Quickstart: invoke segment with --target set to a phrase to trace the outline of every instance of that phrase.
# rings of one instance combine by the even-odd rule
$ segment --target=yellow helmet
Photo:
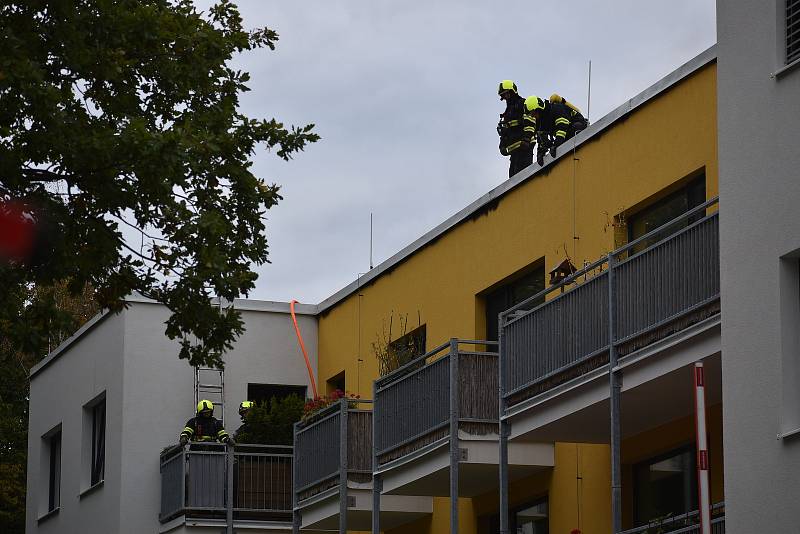
[[[197,413],[200,413],[204,411],[212,411],[213,413],[213,403],[208,400],[204,399],[200,401],[199,401],[197,405]]]
[[[532,95],[525,99],[525,106],[526,110],[530,112],[539,109],[543,109],[545,105],[542,99],[534,95]]]
[[[253,401],[245,400],[240,403],[239,408],[239,414],[241,415],[247,411],[255,406],[255,404]]]
[[[504,80],[500,82],[498,89],[498,96],[507,91],[512,91],[517,94],[517,87],[515,83],[511,80]]]

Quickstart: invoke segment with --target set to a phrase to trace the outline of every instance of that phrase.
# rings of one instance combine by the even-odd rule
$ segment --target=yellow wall
[[[614,248],[613,217],[623,211],[636,209],[678,182],[705,168],[708,197],[717,195],[716,110],[716,66],[706,66],[577,149],[575,195],[573,200],[573,158],[563,158],[549,171],[518,186],[481,215],[462,223],[361,289],[360,295],[351,295],[319,316],[319,384],[345,369],[347,389],[371,398],[371,382],[377,375],[377,363],[371,349],[394,313],[393,340],[399,335],[398,316],[408,316],[411,328],[416,327],[418,314],[427,329],[427,345],[429,349],[452,337],[481,338],[485,335],[481,292],[543,257],[548,271],[565,257],[565,248],[573,255],[573,201],[576,208],[574,217],[577,236],[573,261],[576,266],[594,260]],[[553,481],[541,487],[568,500],[570,482],[557,476],[566,467],[560,462],[574,462],[574,445],[559,444]],[[554,532],[568,532],[575,520],[574,502],[556,500],[551,492],[551,524]],[[607,526],[609,509],[608,483],[598,483],[593,503],[584,489],[585,509]],[[427,526],[419,525],[416,532],[443,532],[448,519],[447,499],[437,499],[434,516]],[[475,512],[467,499],[461,518],[462,532],[473,533]],[[606,532],[605,527],[594,530],[583,524],[584,533]],[[599,454],[597,461],[607,469],[607,455]],[[595,449],[587,446],[587,455],[594,455]],[[358,364],[359,346],[362,363]]]

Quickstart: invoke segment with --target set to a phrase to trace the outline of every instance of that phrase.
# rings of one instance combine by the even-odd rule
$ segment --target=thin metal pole
[[[233,534],[233,518],[234,496],[233,492],[234,488],[234,447],[229,444],[226,445],[227,453],[227,501],[226,518],[227,534]]]
[[[458,497],[459,475],[459,446],[458,433],[459,419],[458,362],[458,342],[457,338],[451,338],[450,343],[449,379],[450,393],[450,442],[449,447],[450,453],[450,534],[458,534]]]
[[[347,485],[348,461],[348,401],[343,397],[340,401],[340,448],[339,501],[339,534],[346,534],[347,530],[347,505],[348,489]]]
[[[381,501],[382,481],[378,472],[378,421],[377,408],[378,404],[376,392],[378,386],[373,381],[373,390],[372,423],[373,427],[372,432],[373,438],[372,459],[373,481],[372,496],[372,534],[380,534],[380,511]]]
[[[301,517],[298,505],[298,495],[297,491],[298,485],[298,467],[297,454],[298,448],[297,444],[298,428],[299,423],[294,423],[293,428],[293,441],[292,472],[292,530],[293,534],[299,534],[301,525]]]
[[[621,439],[620,400],[622,381],[621,373],[615,370],[617,363],[617,354],[615,342],[615,297],[616,291],[614,274],[614,265],[616,260],[614,254],[610,253],[608,257],[608,327],[609,349],[610,399],[610,410],[611,472],[612,522],[612,534],[622,531],[621,455]]]
[[[590,118],[590,114],[591,92],[591,60],[589,60],[588,75],[588,81],[587,104],[587,112],[586,119],[588,124]]]
[[[695,412],[697,459],[697,475],[699,506],[700,527],[700,534],[711,534],[709,475],[707,432],[705,402],[705,392],[704,363],[696,362],[694,368]]]
[[[499,494],[500,534],[509,534],[508,477],[508,436],[510,428],[508,424],[503,418],[505,410],[505,400],[504,396],[505,382],[505,364],[504,355],[505,347],[503,331],[503,316],[498,317],[498,330],[499,388],[498,392],[499,398],[499,473],[500,483]]]

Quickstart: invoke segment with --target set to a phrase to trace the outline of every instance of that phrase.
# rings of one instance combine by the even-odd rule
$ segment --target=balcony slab
[[[380,471],[383,479],[383,491],[387,496],[400,495],[449,496],[450,462],[449,438],[445,438],[426,447],[383,466]],[[499,488],[499,448],[497,435],[471,436],[462,431],[459,436],[460,461],[459,466],[459,497],[473,497]],[[554,466],[554,448],[552,444],[540,443],[515,443],[509,445],[509,472],[511,480],[521,479]]]
[[[337,531],[339,526],[339,486],[300,503],[301,519],[302,532],[317,533]],[[413,496],[383,496],[381,502],[381,528],[389,530],[432,515],[433,501],[431,497]],[[372,483],[362,484],[351,482],[348,485],[348,501],[347,520],[348,530],[363,531],[371,531],[372,509]]]
[[[710,406],[721,402],[720,319],[717,315],[630,354],[620,360],[618,369],[623,373],[621,416],[622,437],[626,438],[694,413],[692,370],[695,361],[704,361],[706,368],[706,404]],[[606,365],[512,407],[507,411],[506,420],[511,423],[510,443],[566,442],[610,443],[608,366]]]

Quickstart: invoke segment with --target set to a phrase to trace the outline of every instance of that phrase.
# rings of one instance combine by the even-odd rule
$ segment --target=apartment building
[[[795,136],[798,112],[797,0],[777,0],[756,16],[745,1],[719,2],[719,42],[588,128],[541,166],[532,165],[472,203],[356,281],[316,305],[298,309],[320,390],[350,390],[363,398],[337,403],[295,429],[291,484],[286,479],[284,453],[229,451],[227,467],[197,468],[197,462],[213,453],[158,456],[170,438],[152,440],[150,433],[172,437],[190,414],[193,374],[159,330],[167,310],[139,300],[121,315],[96,318],[32,372],[28,532],[209,532],[229,524],[239,532],[383,531],[389,533],[582,533],[698,532],[697,467],[709,471],[712,533],[794,531],[787,511],[796,493],[791,474],[799,425],[795,389],[800,284]],[[284,304],[237,300],[249,330],[227,359],[225,421],[235,421],[236,400],[248,396],[247,383],[309,386]],[[283,487],[283,506],[242,504],[241,483],[248,460],[283,467],[253,478],[265,494]],[[708,451],[697,452],[694,382],[696,364],[703,363]],[[109,437],[101,470],[97,460],[97,429],[102,424]],[[747,134],[760,125],[776,135]]]
[[[800,151],[798,147],[798,125],[800,121],[800,1],[780,0],[757,3],[734,0],[717,2],[718,13],[720,190],[723,201],[720,222],[722,298],[723,402],[723,423],[725,466],[725,491],[732,534],[763,532],[793,532],[799,530],[791,509],[800,496],[795,474],[800,457],[800,381],[800,268],[800,215],[797,209],[800,194]]]
[[[534,165],[500,185],[356,281],[319,304],[319,382],[370,397],[373,404],[327,411],[320,421],[300,428],[295,456],[305,467],[299,474],[297,504],[300,531],[379,529],[399,533],[498,533],[502,493],[497,472],[502,464],[507,474],[511,532],[610,532],[612,527],[612,449],[618,449],[617,476],[621,486],[619,528],[630,529],[658,520],[666,527],[691,523],[696,509],[693,363],[704,361],[708,384],[711,490],[717,528],[724,526],[719,329],[719,277],[717,233],[716,52],[712,47],[590,127],[540,168]],[[614,331],[615,371],[622,374],[620,442],[612,447],[609,409],[608,258],[613,258],[621,307]],[[432,497],[432,514],[422,516],[411,508],[399,526],[394,498]],[[410,363],[382,377],[374,350],[391,346]],[[661,307],[642,309],[644,285],[660,282],[659,299],[681,294]],[[373,416],[372,442],[357,446],[353,420]],[[553,285],[568,261],[581,273],[570,285]],[[369,468],[371,452],[374,484],[358,472]],[[497,428],[500,416],[508,435],[501,441]],[[648,233],[678,217],[678,221],[655,235]],[[502,312],[519,304],[512,318]]]
[[[127,308],[118,315],[104,314],[94,318],[32,370],[28,456],[27,533],[88,534],[178,532],[216,532],[225,525],[224,486],[211,491],[190,484],[162,492],[162,480],[168,485],[171,465],[159,452],[177,443],[178,435],[195,410],[195,371],[184,361],[178,360],[179,343],[169,340],[162,331],[169,312],[165,307],[142,298],[131,297]],[[227,355],[223,378],[213,371],[200,373],[200,396],[225,405],[215,405],[215,414],[231,432],[239,427],[238,403],[246,398],[263,399],[290,391],[305,395],[310,383],[303,358],[299,354],[287,303],[236,300],[233,305],[241,311],[247,330]],[[242,507],[251,508],[249,513],[237,513],[237,527],[256,522],[264,532],[288,532],[291,528],[291,481],[275,480],[270,501],[236,493]],[[238,451],[263,468],[271,468],[274,475],[291,474],[291,448]],[[317,347],[315,307],[298,305],[295,312],[315,369]],[[207,483],[225,468],[198,454],[197,458],[184,458],[188,476]],[[268,486],[271,477],[262,475],[256,479]]]

